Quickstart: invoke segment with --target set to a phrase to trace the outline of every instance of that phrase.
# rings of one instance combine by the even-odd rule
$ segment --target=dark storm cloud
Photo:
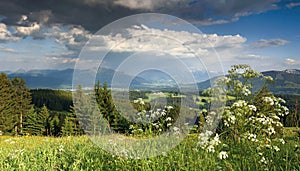
[[[145,12],[159,12],[174,15],[190,21],[198,22],[205,25],[214,24],[219,24],[238,20],[239,17],[258,13],[277,8],[276,2],[277,3],[281,0],[213,0],[215,1],[207,0],[134,0],[1,0],[0,5],[0,15],[7,17],[2,21],[8,25],[17,25],[22,15],[28,16],[28,21],[47,24],[58,23],[76,25],[80,25],[93,32],[99,29],[103,26],[116,20],[130,15]]]
[[[129,15],[137,13],[137,11],[129,9],[125,7],[117,6],[113,6],[109,3],[103,4],[97,4],[91,5],[79,0],[1,0],[0,5],[0,15],[7,17],[2,21],[8,25],[17,25],[22,15],[28,16],[28,20],[32,22],[42,22],[46,24],[57,23],[76,25],[81,25],[85,28],[89,30],[93,31],[97,30],[103,26],[115,20],[123,17]]]

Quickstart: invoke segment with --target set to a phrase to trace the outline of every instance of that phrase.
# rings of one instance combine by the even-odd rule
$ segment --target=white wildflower
[[[274,104],[274,102],[272,98],[270,97],[263,97],[263,101],[271,105],[272,107]]]
[[[266,157],[262,157],[260,161],[261,163],[266,164],[267,164],[267,162],[265,158]]]
[[[276,152],[280,151],[280,148],[277,146],[273,146],[273,147]]]
[[[64,146],[62,145],[60,145],[58,149],[59,153],[60,152],[64,151]]]
[[[171,117],[167,117],[166,120],[167,121],[171,121],[173,119]]]
[[[177,132],[180,130],[178,127],[173,127],[173,130]]]
[[[279,139],[279,140],[282,144],[286,144],[285,143],[284,139]]]
[[[220,159],[223,160],[221,159],[225,159],[229,156],[228,155],[226,151],[221,151],[218,156],[219,156]]]
[[[168,111],[169,110],[174,108],[171,106],[167,106]]]
[[[249,105],[249,109],[253,111],[256,111],[258,109],[253,105]]]
[[[208,151],[206,152],[209,152],[214,153],[215,151],[215,150],[213,145],[209,145],[206,150]]]

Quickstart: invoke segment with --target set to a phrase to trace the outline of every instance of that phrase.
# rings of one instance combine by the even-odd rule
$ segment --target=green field
[[[205,153],[201,148],[197,147],[197,143],[198,139],[196,134],[190,135],[176,148],[161,156],[147,159],[131,159],[114,156],[93,144],[86,136],[76,137],[65,137],[61,138],[43,137],[16,137],[0,136],[0,170],[265,170],[300,170],[299,161],[300,161],[299,146],[300,146],[297,134],[289,129],[285,130],[287,142],[280,147],[281,149],[279,152],[268,154],[271,158],[272,162],[267,165],[260,164],[253,148],[249,145],[232,142],[228,145],[227,149],[229,157],[222,160],[214,153]]]

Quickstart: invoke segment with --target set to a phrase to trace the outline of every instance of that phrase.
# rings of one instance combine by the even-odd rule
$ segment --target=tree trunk
[[[20,119],[19,117],[20,121],[19,125],[20,131],[21,134],[22,132],[22,128],[23,124],[22,126],[23,120],[23,116],[21,111],[20,115]]]

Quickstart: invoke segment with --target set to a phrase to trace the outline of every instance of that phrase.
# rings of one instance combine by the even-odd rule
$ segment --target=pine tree
[[[14,123],[13,122],[14,118],[12,114],[13,112],[13,100],[12,95],[13,93],[10,79],[8,78],[7,77],[5,73],[1,73],[0,76],[0,131],[1,131],[5,134],[9,134],[13,132],[14,127]]]
[[[81,86],[78,86],[77,90],[76,91],[73,95],[74,99],[74,105],[72,108],[72,113],[77,116],[77,117],[80,122],[82,128],[85,132],[86,134],[91,135],[97,135],[101,134],[107,130],[107,126],[102,117],[101,116],[96,100],[93,95],[94,94],[88,94],[83,91]]]
[[[53,116],[50,121],[49,124],[50,122],[50,135],[53,136],[59,136],[61,132],[60,120],[58,116]]]
[[[35,135],[42,135],[41,133],[41,129],[43,126],[43,124],[38,124],[41,123],[37,120],[39,119],[38,116],[37,112],[35,111],[34,107],[31,107],[31,108],[27,114],[26,118],[25,118],[23,126],[24,126],[23,130],[24,134]]]
[[[115,131],[123,133],[128,129],[130,124],[129,123],[125,118],[121,116],[119,112],[117,110],[114,103],[113,102],[112,94],[110,89],[108,89],[108,85],[105,83],[104,83],[102,88],[99,81],[97,84],[96,83],[94,89],[95,93],[95,97],[99,107],[101,115],[104,119],[106,119],[109,130],[112,128]]]
[[[38,127],[39,127],[40,131],[41,136],[42,135],[47,135],[48,137],[49,133],[50,127],[49,121],[49,118],[50,114],[48,108],[44,105],[38,113],[36,122]]]
[[[25,82],[24,79],[20,79],[17,77],[15,77],[12,81],[13,96],[14,108],[14,114],[13,112],[14,118],[14,123],[16,136],[18,133],[22,134],[23,128],[23,120],[25,117],[27,113],[31,108],[32,107],[31,102],[31,94],[29,89],[25,86]]]

